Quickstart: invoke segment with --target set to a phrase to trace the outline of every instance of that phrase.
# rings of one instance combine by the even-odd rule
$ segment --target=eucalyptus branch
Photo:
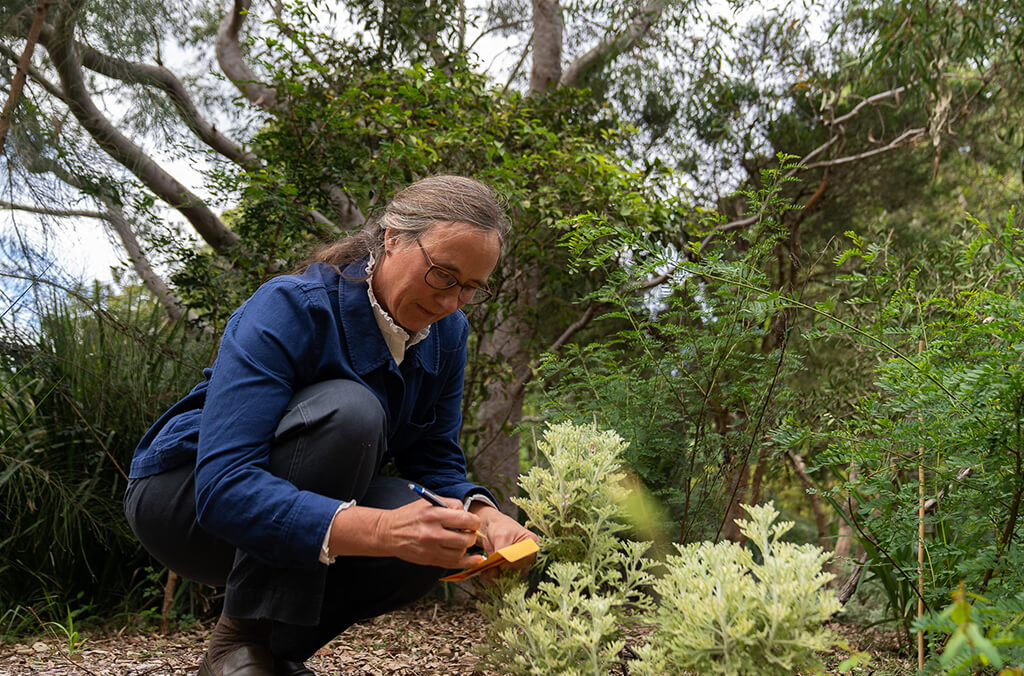
[[[103,150],[135,175],[157,195],[184,216],[206,242],[218,252],[224,252],[238,245],[240,238],[222,222],[202,200],[162,168],[137,145],[125,136],[106,118],[93,101],[83,75],[74,37],[75,24],[71,16],[76,8],[72,6],[58,21],[54,29],[44,43],[50,53],[68,99],[69,108],[79,122]]]
[[[193,312],[187,311],[184,304],[163,279],[152,267],[137,238],[133,229],[129,224],[120,205],[106,195],[101,195],[98,199],[106,206],[108,219],[121,242],[135,271],[147,289],[153,294],[172,320],[177,321],[187,318],[195,322],[199,329],[207,333],[212,332],[212,327],[199,321]]]
[[[219,26],[216,43],[216,56],[221,69],[249,101],[268,112],[275,113],[280,110],[275,90],[261,83],[245,61],[240,47],[239,34],[250,9],[251,0],[233,0],[232,8],[225,16]]]
[[[859,103],[849,112],[839,117],[826,122],[830,126],[835,126],[843,123],[854,117],[865,107],[870,105],[874,105],[879,102],[891,98],[896,98],[898,103],[899,97],[907,90],[907,86],[901,86],[893,89],[875,94],[866,98]]]
[[[33,66],[29,65],[27,69],[28,76],[35,82],[42,86],[44,90],[56,98],[66,103],[69,101],[59,86],[49,81],[38,69]],[[14,51],[4,44],[0,43],[0,53],[13,63],[17,64],[19,59],[18,55]]]
[[[597,45],[575,60],[562,74],[558,82],[559,87],[578,85],[590,75],[622,53],[637,46],[672,0],[649,0],[630,20],[624,29],[617,34],[608,36]]]
[[[162,278],[153,269],[121,207],[110,195],[101,192],[92,196],[105,207],[106,212],[63,211],[33,207],[22,207],[28,211],[44,214],[66,216],[90,216],[107,221],[119,238],[136,273],[146,287],[165,309],[172,320],[179,320],[186,317],[194,321],[200,330],[209,333],[212,328],[198,321],[194,313],[186,311],[183,303]],[[39,173],[49,172],[66,184],[84,193],[89,193],[89,186],[83,178],[70,172],[55,161],[45,157],[36,156],[29,158],[26,162],[30,171]]]
[[[71,218],[75,217],[84,218],[91,218],[103,220],[110,220],[109,214],[103,212],[86,210],[66,210],[49,208],[31,205],[18,204],[6,201],[0,200],[0,208],[19,211],[41,215],[51,216],[65,218]]]
[[[859,154],[821,161],[802,166],[802,170],[810,170],[815,168],[836,166],[858,161],[900,148],[907,145],[919,142],[927,137],[927,128],[912,128],[906,130],[897,137],[885,145]]]
[[[164,66],[132,62],[106,54],[77,41],[75,45],[84,67],[108,77],[132,84],[155,88],[165,93],[185,124],[201,140],[217,152],[248,170],[254,170],[260,165],[256,156],[245,151],[242,146],[221,134],[214,126],[201,115],[191,97],[178,77]]]
[[[252,0],[234,0],[230,11],[224,16],[219,27],[216,43],[216,56],[222,71],[235,85],[246,99],[258,107],[272,114],[283,115],[290,111],[278,100],[276,90],[262,83],[248,65],[243,56],[240,44],[240,32],[249,13]],[[331,226],[333,230],[349,231],[361,225],[365,219],[358,206],[340,186],[325,186],[334,213],[338,215],[340,220],[337,227],[322,213],[314,209],[309,210],[310,216],[319,223]]]

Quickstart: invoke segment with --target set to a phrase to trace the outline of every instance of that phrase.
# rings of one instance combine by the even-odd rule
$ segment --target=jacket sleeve
[[[195,477],[197,518],[201,526],[239,548],[273,565],[297,567],[317,565],[323,538],[340,501],[301,489],[269,472],[269,452],[276,428],[299,382],[307,382],[319,359],[319,342],[330,316],[322,301],[314,302],[298,282],[281,279],[264,284],[231,318],[226,327],[213,368],[200,425]]]
[[[395,458],[396,465],[402,476],[416,481],[442,495],[462,500],[471,493],[481,493],[498,502],[488,490],[469,481],[467,477],[465,456],[459,443],[459,438],[462,422],[462,406],[465,366],[467,355],[468,322],[460,313],[454,316],[460,323],[452,345],[442,345],[442,361],[439,372],[440,392],[433,408],[433,418],[415,444]]]

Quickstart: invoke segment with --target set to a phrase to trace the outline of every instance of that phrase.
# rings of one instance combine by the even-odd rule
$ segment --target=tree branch
[[[136,273],[146,287],[164,308],[172,320],[179,320],[186,316],[196,321],[194,314],[186,311],[184,305],[159,275],[153,269],[139,243],[134,231],[126,219],[122,208],[110,195],[102,193],[96,194],[82,177],[72,173],[53,160],[36,155],[27,164],[28,170],[37,173],[47,172],[53,174],[56,178],[80,192],[89,194],[105,208],[105,212],[98,212],[79,210],[60,210],[21,205],[10,205],[11,207],[37,214],[65,217],[90,217],[106,220],[119,238]],[[201,325],[202,330],[209,331],[209,327]],[[6,206],[10,203],[0,202],[0,206]]]
[[[530,52],[534,37],[531,35],[523,49],[519,59],[510,74],[502,90],[502,97],[506,94],[513,81],[518,75],[526,58]]]
[[[597,303],[588,306],[583,315],[576,321],[564,330],[560,336],[550,345],[543,351],[547,353],[553,353],[559,350],[577,333],[587,326],[596,314],[598,307]],[[519,375],[515,388],[512,392],[512,397],[517,397],[524,392],[527,384],[531,381],[534,374],[534,369],[530,368]]]
[[[96,198],[107,208],[107,217],[113,229],[120,239],[134,270],[149,291],[153,294],[172,320],[178,321],[189,315],[180,299],[154,270],[139,243],[134,231],[129,225],[121,207],[108,196],[102,194]]]
[[[52,0],[40,0],[36,8],[32,22],[28,32],[24,49],[17,63],[16,71],[11,83],[9,95],[0,115],[0,152],[3,149],[14,111],[20,99],[31,60],[36,45],[44,22],[48,7]]]
[[[247,152],[238,144],[223,135],[199,113],[191,97],[175,74],[165,67],[132,62],[105,54],[77,41],[75,45],[83,66],[108,77],[132,84],[153,87],[165,92],[184,122],[193,133],[215,151],[250,171],[259,167],[257,156]]]
[[[275,90],[259,82],[243,58],[239,41],[239,34],[251,5],[251,0],[233,0],[233,9],[226,14],[219,27],[216,43],[216,54],[218,62],[223,72],[236,86],[246,99],[265,111],[273,113],[280,112]]]
[[[224,253],[239,243],[238,235],[225,226],[206,204],[162,168],[107,120],[93,102],[86,86],[74,40],[74,15],[83,0],[77,0],[60,18],[49,40],[44,42],[52,58],[68,100],[69,108],[83,127],[104,151],[134,174],[159,197],[186,217],[202,238],[217,252]]]
[[[927,137],[927,128],[913,128],[908,129],[884,146],[854,155],[829,160],[825,160],[801,166],[801,170],[807,170],[824,167],[830,167],[857,161],[897,149],[906,145],[915,143]]]
[[[51,216],[63,218],[70,218],[74,217],[83,218],[92,218],[104,220],[109,220],[109,215],[103,212],[86,210],[69,210],[55,209],[30,205],[19,204],[0,200],[0,209],[5,209],[19,211],[41,215]]]
[[[895,97],[899,102],[899,96],[906,91],[907,86],[902,86],[894,89],[875,94],[865,99],[856,105],[851,111],[840,117],[826,122],[830,126],[835,126],[843,123],[856,116],[865,106],[872,105],[886,99]]]
[[[37,69],[33,66],[29,66],[26,71],[33,81],[39,84],[43,89],[56,98],[67,103],[67,98],[63,91],[56,85],[51,82]],[[13,63],[18,63],[19,59],[18,55],[6,45],[0,44],[0,53]]]
[[[240,32],[251,5],[251,0],[233,0],[232,10],[227,13],[220,24],[216,44],[216,52],[219,65],[227,77],[232,80],[246,99],[265,111],[278,115],[288,112],[285,106],[278,102],[275,90],[259,82],[243,58],[239,40]],[[327,192],[332,211],[338,216],[337,230],[346,231],[354,230],[361,225],[365,219],[359,208],[344,191],[342,187],[324,184],[323,189]],[[311,216],[318,222],[326,224],[332,222],[317,210],[311,210]]]
[[[608,36],[597,45],[578,58],[563,72],[559,81],[559,86],[573,86],[577,85],[622,53],[634,48],[649,31],[654,21],[659,17],[671,0],[649,0],[645,6],[630,20],[625,29],[614,35]]]
[[[525,23],[525,20],[516,20],[494,25],[481,31],[474,39],[464,51],[468,52],[472,52],[479,41],[490,33],[502,30],[522,27]]]

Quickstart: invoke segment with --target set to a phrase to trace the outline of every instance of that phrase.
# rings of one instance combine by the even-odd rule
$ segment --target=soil
[[[484,621],[472,607],[426,603],[355,625],[306,663],[317,674],[351,676],[501,676],[478,668],[479,657],[471,652],[484,644]],[[0,674],[14,676],[29,674],[64,676],[106,675],[127,676],[156,676],[194,674],[202,658],[209,625],[201,625],[192,630],[168,635],[131,633],[95,634],[87,636],[83,644],[69,655],[67,642],[51,636],[16,644],[0,643]],[[870,653],[872,662],[846,673],[857,675],[896,676],[916,673],[912,661],[899,656],[894,635],[835,624],[832,628],[849,642],[850,649]],[[827,659],[830,674],[837,674],[836,666],[850,652],[841,650]]]

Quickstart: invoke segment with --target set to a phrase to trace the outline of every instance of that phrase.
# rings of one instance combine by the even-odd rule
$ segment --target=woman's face
[[[398,237],[390,230],[386,233],[386,254],[374,271],[372,282],[375,297],[396,323],[412,334],[461,308],[464,304],[459,297],[463,286],[486,286],[488,278],[496,265],[500,250],[500,241],[497,232],[464,223],[450,222],[437,224],[417,239]],[[457,280],[459,284],[447,289],[435,289],[426,282],[425,276],[431,262]]]

